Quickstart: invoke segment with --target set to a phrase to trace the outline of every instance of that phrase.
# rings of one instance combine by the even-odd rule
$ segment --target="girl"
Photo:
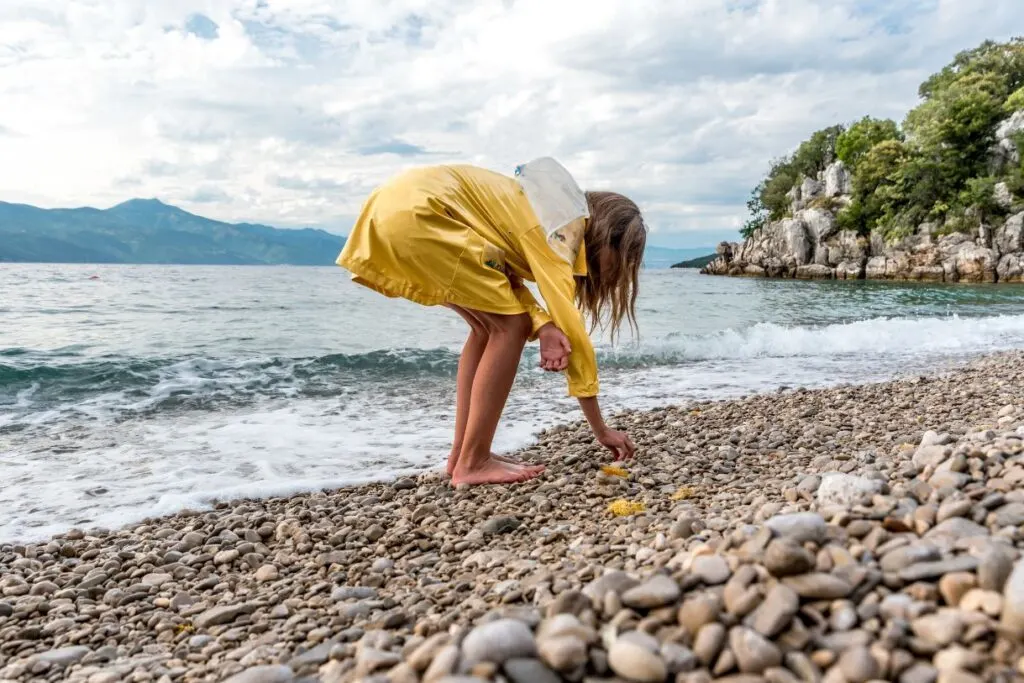
[[[553,159],[541,158],[516,168],[515,179],[469,165],[434,166],[406,171],[375,190],[368,199],[336,263],[350,271],[353,280],[387,296],[404,298],[425,305],[445,305],[459,314],[471,328],[458,366],[455,435],[447,469],[453,485],[519,482],[536,476],[544,469],[491,453],[491,444],[527,341],[539,340],[542,369],[567,373],[569,394],[577,398],[597,440],[621,459],[631,457],[636,447],[627,435],[606,426],[599,407],[596,359],[581,310],[596,324],[605,313],[614,335],[625,318],[636,331],[635,308],[646,230],[639,208],[628,198],[611,192],[582,192],[567,171]],[[535,281],[548,308],[541,308],[522,280]]]

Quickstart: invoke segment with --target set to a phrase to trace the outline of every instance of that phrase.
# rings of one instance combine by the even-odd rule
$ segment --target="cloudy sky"
[[[1024,24],[1022,0],[644,0],[21,0],[1,0],[0,16],[0,200],[46,206],[109,206],[132,197],[155,197],[209,217],[292,226],[313,225],[344,234],[368,191],[405,166],[460,161],[508,172],[517,164],[543,154],[558,157],[585,187],[614,189],[634,196],[647,213],[654,245],[692,247],[732,238],[744,217],[744,200],[772,157],[787,152],[816,128],[869,114],[899,118],[915,103],[917,84],[956,53],[987,38],[1004,39]]]

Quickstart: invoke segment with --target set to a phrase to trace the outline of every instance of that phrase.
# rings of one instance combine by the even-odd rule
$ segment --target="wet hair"
[[[632,200],[617,192],[585,192],[590,214],[585,233],[586,254],[588,274],[577,278],[576,303],[585,316],[589,318],[592,328],[602,323],[607,325],[614,341],[623,321],[627,320],[634,335],[638,334],[635,310],[638,288],[639,273],[643,260],[647,229],[639,208]]]

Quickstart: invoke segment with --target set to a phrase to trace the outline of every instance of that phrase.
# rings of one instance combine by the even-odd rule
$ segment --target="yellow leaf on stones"
[[[684,500],[692,497],[696,492],[695,488],[688,486],[684,486],[679,488],[676,492],[672,494],[671,499],[676,501],[680,500]]]
[[[606,475],[624,478],[630,477],[628,471],[621,467],[610,465],[605,465],[600,468],[602,473]]]
[[[188,632],[190,633],[195,631],[196,629],[194,625],[190,623],[182,623],[177,626],[175,630],[177,634]]]
[[[702,414],[700,413],[702,412],[698,409],[694,409],[690,411],[690,415],[695,416]]]
[[[624,500],[620,499],[613,502],[608,506],[608,511],[615,516],[627,516],[642,512],[646,510],[644,503]]]

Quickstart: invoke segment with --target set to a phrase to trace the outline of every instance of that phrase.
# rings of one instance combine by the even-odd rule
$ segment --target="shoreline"
[[[1010,680],[1024,663],[1024,561],[1017,559],[1024,542],[1024,350],[987,355],[939,374],[812,390],[800,389],[622,413],[609,421],[628,429],[641,450],[622,472],[600,470],[611,462],[579,422],[547,430],[518,455],[548,463],[548,473],[524,485],[453,490],[436,474],[283,497],[219,502],[211,510],[185,511],[95,536],[76,530],[33,544],[0,543],[0,680],[185,680],[309,680],[438,681],[456,669],[482,680],[612,680],[644,680],[634,667],[648,666],[649,680],[701,681],[731,674],[735,683],[758,680],[806,680],[807,670],[834,681],[854,681],[857,665],[876,679],[917,670],[923,676],[954,659],[966,677],[948,680]],[[495,652],[480,631],[504,628],[498,640],[521,643],[514,654]],[[694,601],[701,601],[701,624],[689,621]],[[973,585],[954,596],[954,579]],[[497,612],[513,618],[486,625]],[[954,604],[974,589],[969,606]],[[827,648],[844,655],[828,661]]]

